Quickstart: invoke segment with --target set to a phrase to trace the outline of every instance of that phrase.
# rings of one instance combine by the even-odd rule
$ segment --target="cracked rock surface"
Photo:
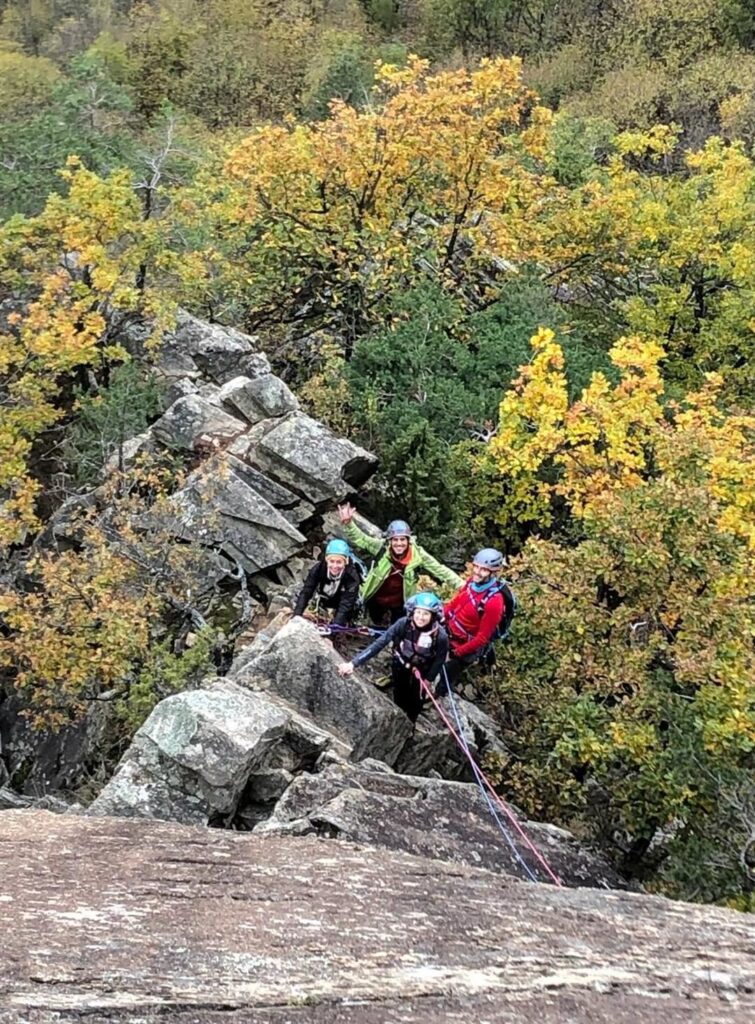
[[[755,956],[752,921],[745,915],[637,894],[525,884],[479,869],[430,861],[412,855],[314,838],[260,837],[152,821],[64,816],[21,810],[0,815],[0,870],[4,925],[0,975],[0,1024],[49,1024],[66,1021],[192,1024],[338,1022],[345,1024],[428,1024],[440,1021],[539,1024],[578,1022],[743,1024],[755,1018]]]

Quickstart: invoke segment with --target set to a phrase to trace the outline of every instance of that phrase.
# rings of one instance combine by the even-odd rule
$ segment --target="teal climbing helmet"
[[[414,595],[408,599],[405,605],[405,610],[408,616],[416,609],[420,609],[428,611],[438,620],[443,615],[443,603],[437,595],[431,592],[421,592]]]
[[[329,541],[325,550],[325,558],[332,555],[344,557],[350,560],[351,556],[351,550],[348,543],[342,539],[334,538]]]

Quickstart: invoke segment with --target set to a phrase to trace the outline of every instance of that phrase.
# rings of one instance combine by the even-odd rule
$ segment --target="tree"
[[[214,130],[233,125],[251,125],[261,118],[278,117],[297,110],[307,64],[313,52],[316,30],[305,2],[288,3],[283,11],[263,0],[167,0],[154,6],[141,4],[132,13],[128,51],[131,61],[130,79],[140,113],[150,121],[167,101],[199,117]]]
[[[533,339],[534,359],[501,403],[498,431],[479,460],[485,475],[489,522],[497,518],[504,537],[517,522],[561,524],[549,540],[532,536],[512,566],[522,609],[504,673],[495,685],[501,704],[501,717],[514,753],[506,771],[506,782],[531,811],[581,825],[621,850],[624,869],[642,876],[673,855],[664,870],[679,888],[684,859],[700,840],[710,842],[708,814],[747,780],[755,750],[755,609],[755,417],[723,413],[718,406],[723,380],[715,374],[681,403],[664,402],[660,348],[634,337],[620,340],[610,354],[620,376],[615,385],[598,372],[576,403],[569,402],[563,370],[563,355],[551,332],[543,331]],[[741,848],[729,853],[725,875],[703,870],[696,882],[717,900],[752,890]],[[725,814],[718,837],[743,827]]]
[[[175,467],[144,459],[127,472],[114,474],[82,504],[82,512],[67,521],[65,550],[40,552],[27,560],[20,586],[0,592],[0,610],[5,628],[0,644],[0,663],[13,671],[13,685],[24,696],[28,711],[37,727],[55,728],[79,719],[93,700],[115,701],[129,728],[136,728],[158,700],[183,686],[189,672],[209,670],[218,638],[200,610],[209,607],[217,583],[230,574],[229,566],[198,542],[176,542],[176,511],[169,494],[183,479]],[[202,634],[199,657],[174,658],[175,643],[191,629]],[[217,474],[219,466],[213,462],[206,469]]]
[[[66,415],[72,377],[87,368],[122,362],[128,355],[113,341],[108,327],[114,312],[139,314],[154,318],[155,339],[174,310],[163,281],[153,280],[149,272],[158,265],[162,275],[169,275],[172,268],[191,272],[191,261],[182,260],[180,266],[165,249],[159,224],[145,218],[130,172],[117,170],[104,179],[85,169],[72,157],[64,174],[69,187],[67,196],[51,196],[41,214],[33,219],[13,218],[0,229],[0,283],[18,308],[7,317],[7,328],[0,338],[0,379],[2,390],[0,417],[0,548],[19,542],[38,525],[35,505],[42,485],[31,471],[35,442]]]
[[[54,0],[26,0],[26,2],[15,2],[8,5],[4,11],[0,25],[0,35],[20,44],[27,52],[35,56],[40,56],[43,40],[54,25],[56,12]]]
[[[28,82],[23,83],[23,102],[15,105],[13,110],[6,109],[0,119],[0,220],[19,212],[31,215],[40,212],[49,193],[63,191],[66,183],[59,173],[70,154],[75,154],[93,171],[106,174],[115,167],[135,162],[135,143],[128,130],[131,105],[128,95],[109,76],[103,62],[95,55],[79,57],[71,63],[70,77],[64,78],[45,60],[14,55],[25,62],[49,65],[54,70],[44,94],[31,104],[34,93]]]
[[[374,319],[376,306],[414,274],[420,261],[426,273],[450,288],[465,290],[483,306],[496,292],[495,281],[474,276],[480,265],[506,267],[501,257],[516,263],[532,257],[537,251],[531,227],[532,211],[541,193],[537,164],[547,145],[548,112],[536,106],[521,82],[519,61],[488,61],[472,72],[448,72],[430,76],[427,62],[412,57],[406,69],[388,65],[379,69],[372,104],[362,112],[334,100],[331,118],[317,125],[279,125],[259,128],[231,151],[220,170],[201,179],[188,210],[208,223],[210,242],[207,255],[216,289],[212,300],[252,328],[262,324],[339,325],[348,355],[354,340]]]
[[[683,154],[684,173],[676,173],[672,162],[678,138],[673,128],[657,127],[648,132],[623,133],[615,139],[616,152],[580,188],[552,197],[548,251],[551,264],[550,280],[566,284],[572,312],[590,320],[604,337],[624,330],[663,346],[668,355],[665,371],[677,397],[701,385],[706,372],[722,372],[726,398],[747,403],[754,390],[755,262],[752,257],[755,244],[755,167],[741,145],[728,146],[714,137],[698,152]]]
[[[61,74],[54,64],[46,58],[30,56],[0,47],[0,120],[19,121],[49,101]]]

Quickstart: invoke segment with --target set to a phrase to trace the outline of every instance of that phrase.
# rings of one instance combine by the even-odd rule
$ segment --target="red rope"
[[[514,813],[496,791],[480,767],[476,766],[481,778],[500,808],[511,822],[522,839],[552,880],[558,886],[563,886],[563,882],[554,871],[526,833]],[[456,743],[471,761],[472,756],[464,742],[458,734],[426,682],[416,668],[412,670],[419,682],[422,691],[429,697]]]

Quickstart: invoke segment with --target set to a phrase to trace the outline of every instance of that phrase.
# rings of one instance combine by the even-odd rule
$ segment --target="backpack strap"
[[[504,595],[504,604],[505,602],[504,588],[506,584],[506,581],[497,581],[483,593],[479,602],[476,606],[478,614],[481,618],[484,613],[486,605],[490,598],[496,594],[500,594]]]

